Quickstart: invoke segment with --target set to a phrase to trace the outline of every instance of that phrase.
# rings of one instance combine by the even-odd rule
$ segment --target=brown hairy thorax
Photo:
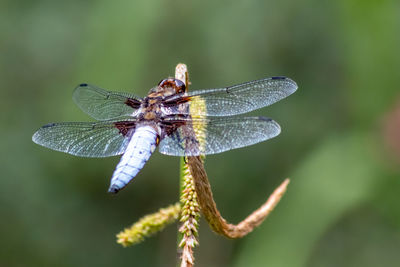
[[[162,126],[158,123],[163,120],[163,115],[162,108],[164,105],[164,115],[165,113],[166,103],[162,101],[170,97],[181,94],[182,97],[172,101],[168,101],[167,108],[187,109],[187,106],[183,106],[180,104],[186,103],[191,98],[182,95],[186,92],[186,86],[181,80],[173,78],[168,78],[160,81],[158,85],[150,90],[147,96],[143,100],[142,102],[129,98],[125,103],[129,106],[136,108],[140,107],[141,111],[136,121],[136,126],[141,125],[148,125],[153,127],[157,132],[159,136],[169,135],[186,122],[182,121],[169,121],[169,123],[165,121]],[[135,124],[129,123],[126,121],[115,123],[115,125],[124,136],[128,135],[129,130],[133,129]],[[125,127],[126,122],[130,126]]]
[[[185,92],[185,86],[183,82],[177,79],[173,78],[168,78],[159,82],[158,86],[151,89],[148,95],[144,100],[142,106],[143,110],[142,119],[149,121],[156,120],[159,115],[161,115],[161,100],[166,97]]]
[[[163,105],[163,100],[168,97],[178,94],[183,94],[186,90],[185,85],[181,80],[173,78],[168,78],[159,82],[158,86],[150,89],[149,93],[143,100],[141,104],[141,113],[138,117],[138,121],[143,125],[143,124],[152,126],[158,133],[161,137],[165,134],[169,135],[177,127],[171,127],[174,125],[165,125],[161,130],[159,123],[162,118],[162,114],[161,110]],[[127,130],[122,128],[120,125],[116,125],[119,130],[123,133],[127,132]],[[132,106],[136,103],[128,103]],[[173,105],[177,105],[179,103],[173,103]],[[181,126],[182,122],[178,125]]]

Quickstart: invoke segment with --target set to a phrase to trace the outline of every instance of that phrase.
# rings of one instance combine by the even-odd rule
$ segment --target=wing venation
[[[215,89],[209,89],[189,92],[186,96],[175,96],[170,98],[166,103],[175,103],[180,104],[178,99],[188,99],[183,104],[189,103],[189,113],[193,115],[206,116],[231,116],[245,113],[264,107],[268,106],[288,96],[297,90],[297,84],[289,78],[283,77],[271,77],[273,78],[268,78],[244,83],[228,87]]]
[[[181,125],[163,139],[160,143],[159,151],[164,154],[178,156],[195,156],[220,153],[229,150],[243,147],[255,144],[267,140],[276,136],[280,133],[280,128],[279,124],[270,118],[260,117],[245,117],[236,116],[223,118],[222,117],[189,119],[184,123],[178,120],[175,124]]]
[[[48,124],[39,129],[33,136],[32,139],[35,143],[54,150],[71,154],[76,156],[89,157],[107,157],[123,154],[129,142],[129,135],[125,134],[121,132],[121,126],[116,127],[116,123],[123,124],[121,121],[105,121],[96,123],[86,122],[76,122],[54,123]],[[126,121],[126,125],[133,131],[134,129],[134,125],[132,121]]]
[[[73,99],[78,106],[86,113],[97,120],[107,120],[127,116],[135,117],[139,112],[141,101],[141,99],[129,93],[107,91],[94,85],[86,84],[80,84],[75,90],[73,94]]]

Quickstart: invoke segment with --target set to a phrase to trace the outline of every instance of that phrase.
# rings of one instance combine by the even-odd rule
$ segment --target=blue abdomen
[[[111,193],[116,193],[127,185],[138,173],[143,167],[154,151],[157,145],[157,133],[153,127],[149,126],[143,126],[137,128],[132,136],[127,148],[116,168],[114,172],[112,177],[110,186],[108,191]]]

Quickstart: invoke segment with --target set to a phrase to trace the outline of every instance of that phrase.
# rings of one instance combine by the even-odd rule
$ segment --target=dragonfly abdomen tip
[[[118,193],[120,189],[119,187],[115,185],[111,185],[108,190],[108,192],[114,194]]]

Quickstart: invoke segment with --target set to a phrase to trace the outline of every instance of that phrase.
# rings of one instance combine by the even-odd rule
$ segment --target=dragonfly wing
[[[96,86],[88,84],[80,84],[75,90],[73,94],[73,98],[77,105],[86,113],[98,120],[106,120],[126,116],[131,116],[135,117],[139,112],[141,101],[141,99],[128,93],[107,91]]]
[[[135,127],[135,122],[131,121],[108,121],[95,123],[85,122],[77,122],[55,123],[48,124],[39,129],[33,136],[32,139],[35,143],[54,150],[63,152],[78,156],[87,157],[108,157],[123,154],[129,142],[129,133],[134,131]]]
[[[187,95],[174,96],[164,102],[168,106],[183,104],[181,105],[189,104],[189,113],[193,115],[212,116],[231,116],[246,113],[272,104],[288,96],[297,90],[297,84],[289,78],[283,77],[273,77],[249,82],[224,88],[214,89],[209,89],[189,92]]]
[[[277,136],[280,132],[280,128],[279,124],[271,119],[263,117],[243,117],[236,116],[232,117],[225,117],[182,119],[170,124],[175,126],[170,127],[177,127],[173,129],[160,141],[159,151],[164,154],[178,156],[195,156],[220,153],[229,150],[243,147],[255,144]]]

